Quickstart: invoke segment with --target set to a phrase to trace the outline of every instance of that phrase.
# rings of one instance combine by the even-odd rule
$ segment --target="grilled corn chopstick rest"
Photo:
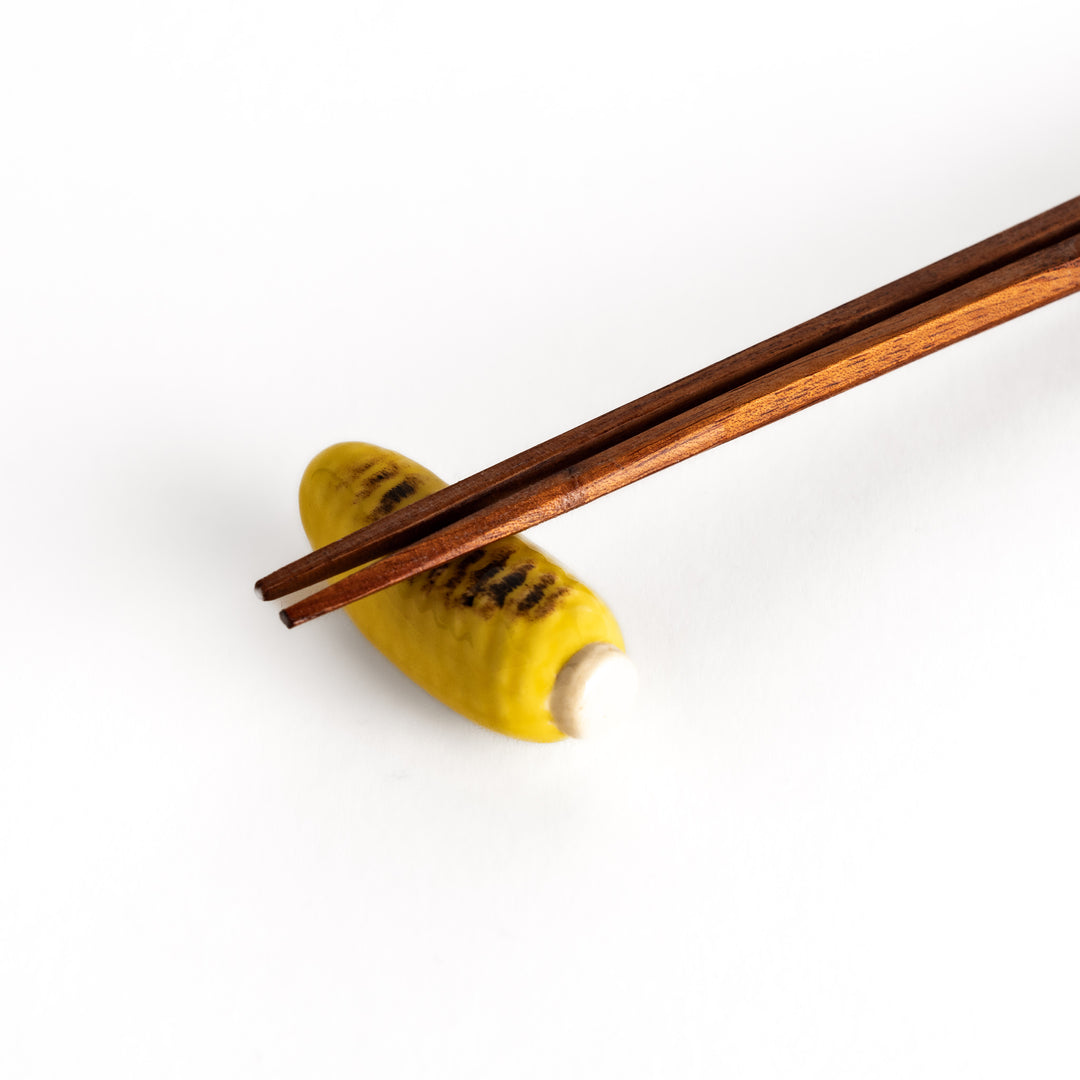
[[[347,613],[372,643],[414,681],[451,708],[482,725],[514,737],[539,742],[557,741],[567,735],[581,736],[625,710],[634,692],[634,672],[624,653],[622,636],[613,615],[594,593],[521,538],[511,536],[348,605]],[[368,443],[350,442],[328,447],[309,464],[300,483],[300,516],[312,547],[322,547],[446,485],[437,476],[409,459]]]

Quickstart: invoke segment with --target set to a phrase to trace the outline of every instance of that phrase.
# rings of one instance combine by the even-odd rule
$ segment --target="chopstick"
[[[451,523],[454,519],[497,500],[555,470],[573,464],[771,370],[1014,261],[1080,231],[1080,198],[1076,198],[763,342],[742,351],[415,502],[372,525],[313,552],[260,579],[255,588],[265,600],[274,600],[381,556]]]
[[[285,625],[295,626],[492,541],[539,523],[670,465],[1080,288],[1080,197],[718,363],[417,502],[260,580],[256,588],[269,600],[384,555],[381,560],[281,612]]]

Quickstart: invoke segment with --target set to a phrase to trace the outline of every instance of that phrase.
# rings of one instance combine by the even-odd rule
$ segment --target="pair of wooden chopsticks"
[[[285,626],[294,627],[465,553],[559,515],[650,474],[818,402],[978,332],[1080,290],[1080,196],[1031,219],[610,412],[405,507],[260,579],[255,590],[269,601],[370,562],[360,570],[282,610]]]

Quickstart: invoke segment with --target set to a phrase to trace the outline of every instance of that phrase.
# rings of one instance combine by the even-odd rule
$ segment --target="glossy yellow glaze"
[[[510,537],[349,605],[347,613],[371,642],[413,680],[446,705],[482,725],[520,739],[549,743],[564,737],[553,721],[547,703],[558,672],[571,656],[590,642],[609,642],[623,649],[622,634],[607,607],[586,587],[521,538]],[[437,476],[406,458],[365,442],[337,443],[318,455],[307,467],[300,486],[300,515],[312,547],[321,547],[445,485]]]

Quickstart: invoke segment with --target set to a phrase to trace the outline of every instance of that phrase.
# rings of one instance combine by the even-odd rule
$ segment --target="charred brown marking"
[[[484,619],[491,619],[498,610],[509,610],[513,616],[536,621],[544,618],[557,608],[563,597],[571,591],[567,586],[556,586],[557,576],[546,572],[530,584],[530,575],[537,569],[534,561],[518,562],[507,568],[512,556],[519,553],[513,547],[497,548],[479,549],[421,574],[412,579],[424,593],[438,592],[448,607],[460,606],[471,610]],[[512,594],[527,586],[527,593],[515,604]],[[464,582],[464,590],[458,592]]]
[[[555,574],[547,573],[541,576],[516,606],[516,612],[533,621],[542,619],[551,613],[558,605],[561,599],[571,590],[565,585],[549,591],[556,581]]]
[[[511,552],[506,548],[494,554],[490,562],[474,571],[472,578],[474,586],[482,586],[504,568],[509,560]]]
[[[545,598],[532,609],[528,616],[530,620],[534,621],[542,619],[549,615],[558,605],[562,597],[570,592],[569,587],[563,586],[548,594]]]
[[[400,471],[399,464],[391,463],[365,479],[359,486],[356,496],[356,502],[367,498],[382,484],[396,476]]]
[[[441,585],[446,591],[448,600],[451,593],[464,579],[469,568],[484,557],[486,553],[486,548],[479,548],[460,557],[447,565],[453,569],[451,576]]]
[[[556,581],[553,574],[548,573],[541,576],[525,596],[517,603],[517,611],[524,614],[532,610],[540,601],[549,587]]]
[[[467,607],[472,607],[478,597],[483,596],[487,589],[487,583],[505,567],[512,552],[508,549],[504,548],[493,556],[489,562],[474,571],[469,587],[461,597],[460,602]]]
[[[372,458],[365,461],[352,464],[347,467],[346,474],[351,482],[355,483],[362,475],[380,463],[378,458]]]
[[[501,608],[505,605],[508,595],[524,584],[530,571],[536,567],[534,563],[528,562],[520,565],[489,585],[487,591],[494,601],[497,607]]]
[[[415,475],[405,476],[405,478],[387,491],[381,496],[378,506],[378,512],[380,516],[384,516],[394,510],[398,504],[416,492],[420,478]]]
[[[422,582],[422,587],[426,593],[431,591],[437,583],[440,576],[449,568],[451,564],[443,564],[433,568],[426,573]]]

